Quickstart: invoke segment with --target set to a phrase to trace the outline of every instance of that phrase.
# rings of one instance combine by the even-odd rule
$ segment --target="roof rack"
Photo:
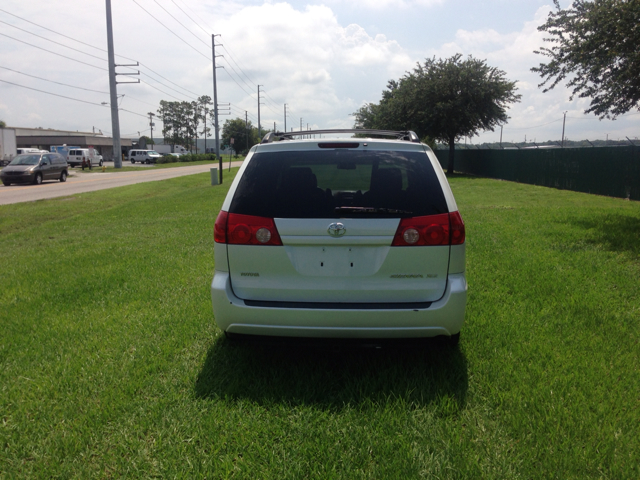
[[[420,143],[420,139],[414,131],[394,131],[386,130],[364,129],[325,129],[323,130],[309,130],[286,132],[269,132],[262,139],[261,143],[271,143],[276,141],[291,140],[295,137],[318,134],[349,134],[347,133],[394,137],[398,140],[403,140],[415,143]]]

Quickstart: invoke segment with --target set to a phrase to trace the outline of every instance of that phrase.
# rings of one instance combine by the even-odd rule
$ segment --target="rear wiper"
[[[406,214],[411,215],[413,212],[403,210],[387,208],[366,207],[350,206],[342,206],[340,207],[335,207],[334,211],[337,213],[350,213],[373,214],[381,213],[386,214]]]

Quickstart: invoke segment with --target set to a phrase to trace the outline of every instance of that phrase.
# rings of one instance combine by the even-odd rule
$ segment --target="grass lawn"
[[[459,349],[431,345],[418,349],[361,350],[268,348],[230,345],[214,324],[208,291],[213,272],[213,224],[235,169],[220,188],[209,186],[209,173],[37,202],[0,206],[0,478],[348,478],[640,479],[640,325],[640,203],[486,179],[453,176],[451,183],[467,227],[468,311]]]

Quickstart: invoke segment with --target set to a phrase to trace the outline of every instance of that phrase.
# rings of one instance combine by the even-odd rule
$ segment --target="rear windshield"
[[[439,181],[425,152],[372,151],[337,149],[335,150],[260,153],[253,156],[239,183],[230,207],[231,213],[277,218],[399,218],[447,213],[447,206]]]

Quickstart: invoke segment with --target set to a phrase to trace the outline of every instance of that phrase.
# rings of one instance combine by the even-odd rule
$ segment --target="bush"
[[[161,164],[183,162],[208,161],[215,161],[215,154],[185,154],[178,157],[171,155],[167,155],[157,160],[157,164]]]

